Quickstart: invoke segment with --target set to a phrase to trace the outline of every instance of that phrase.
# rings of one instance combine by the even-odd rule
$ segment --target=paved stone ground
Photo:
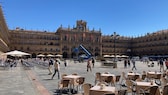
[[[105,72],[109,72],[114,74],[117,75],[121,75],[122,72],[126,72],[126,73],[133,70],[130,69],[132,69],[132,65],[131,63],[131,67],[125,68],[124,69],[124,65],[123,61],[120,61],[116,64],[118,64],[118,68],[107,67],[101,66],[101,62],[97,62],[96,60],[95,66],[92,70],[92,72],[87,72],[86,69],[86,62],[82,63],[80,63],[76,62],[76,63],[72,60],[67,60],[68,66],[66,67],[65,68],[63,62],[61,62],[60,66],[61,70],[61,74],[65,73],[67,74],[78,73],[80,75],[85,77],[86,78],[85,81],[87,83],[92,83],[90,84],[94,85],[95,73],[97,72],[101,72],[101,73]],[[51,80],[51,75],[48,75],[49,72],[48,71],[46,68],[42,68],[38,66],[31,70],[34,72],[38,79],[44,86],[49,92],[52,95],[57,95],[54,93],[58,87],[58,82],[61,80],[57,78],[57,73],[55,76],[53,80]],[[142,73],[142,71],[150,71],[148,70],[153,71],[160,71],[160,67],[157,64],[157,62],[153,62],[155,63],[155,66],[153,67],[148,67],[147,64],[139,61],[137,61],[136,64],[137,70],[134,70],[135,72]]]
[[[55,76],[53,80],[51,80],[51,75],[48,75],[49,72],[48,71],[47,67],[41,66],[34,63],[33,63],[35,66],[29,70],[25,70],[18,62],[18,66],[14,68],[10,69],[3,70],[1,67],[0,72],[0,95],[57,95],[55,92],[58,87],[58,82],[61,80],[57,78],[57,75]],[[109,72],[114,74],[119,75],[123,72],[127,72],[131,71],[131,67],[125,68],[124,67],[123,61],[118,62],[118,68],[106,67],[101,66],[101,62],[97,62],[96,60],[95,66],[92,70],[92,72],[87,72],[86,69],[86,62],[82,63],[75,62],[72,60],[67,60],[68,66],[66,67],[65,68],[62,60],[60,66],[61,71],[60,72],[61,74],[65,73],[68,74],[77,73],[80,75],[85,77],[86,78],[85,82],[94,85],[95,73],[97,72],[101,72],[101,73],[105,72]],[[140,62],[136,62],[136,64],[137,70],[133,70],[136,72],[142,73],[143,70],[148,71],[148,70],[153,71],[160,71],[156,61],[154,67],[148,67],[147,64]]]
[[[28,78],[25,70],[24,70],[20,64],[18,64],[18,66],[11,69],[12,68],[6,68],[5,71],[2,67],[0,70],[0,95],[40,95],[38,91],[35,89],[35,85],[33,85],[31,79],[30,81],[29,76]]]

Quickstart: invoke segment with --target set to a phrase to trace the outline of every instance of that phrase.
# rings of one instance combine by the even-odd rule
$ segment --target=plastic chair
[[[62,74],[61,77],[63,80],[65,75],[66,77],[67,75],[67,74]]]
[[[145,80],[146,76],[146,74],[142,74],[142,75],[141,79],[144,80]]]
[[[92,86],[90,83],[84,83],[82,87],[83,87],[84,95],[89,95],[90,94],[89,91]]]
[[[96,72],[95,77],[95,84],[99,81],[100,83],[101,79],[101,73],[100,72]]]
[[[118,95],[126,95],[127,94],[127,90],[125,89],[126,90],[122,89],[124,90],[118,90]]]
[[[112,76],[108,76],[105,80],[105,82],[109,85],[113,84],[112,83],[113,76],[112,78]]]
[[[116,95],[113,93],[106,93],[103,95]]]
[[[66,79],[62,79],[60,83],[58,83],[58,87],[60,90],[62,95],[62,91],[65,89],[69,89],[69,86],[70,80]]]
[[[76,80],[76,81],[78,84],[77,89],[77,91],[79,87],[79,91],[81,86],[85,81],[85,77],[81,77]]]
[[[127,88],[127,92],[129,93],[133,93],[131,94],[135,95],[136,91],[136,86],[135,88],[136,85],[134,81],[127,79],[125,83],[126,83]]]
[[[165,85],[163,89],[162,95],[168,95],[168,85]]]
[[[142,93],[139,94],[148,95],[156,95],[156,92],[158,88],[158,86],[153,86],[146,89],[144,89],[142,90],[141,88],[142,92]]]
[[[155,79],[155,83],[159,85],[161,85],[161,78],[162,74],[157,74],[154,79]],[[158,80],[159,82],[160,83],[157,82]]]
[[[116,77],[116,81],[114,82],[119,83],[120,81],[121,75],[117,75]]]
[[[139,75],[135,75],[133,80],[135,81],[136,80],[141,77]]]
[[[77,73],[73,73],[72,75],[79,75]]]
[[[125,82],[128,78],[126,76],[125,72],[122,72],[121,79],[122,77],[121,82],[121,86],[125,86]],[[123,84],[123,82],[124,82],[124,83]]]

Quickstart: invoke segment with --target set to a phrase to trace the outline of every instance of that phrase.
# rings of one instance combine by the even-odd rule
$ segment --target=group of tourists
[[[131,59],[126,58],[124,61],[124,68],[130,67],[132,62],[132,70],[137,70],[136,66],[136,62],[135,59],[129,60]]]
[[[48,75],[52,75],[51,79],[53,79],[57,72],[58,78],[59,80],[60,78],[60,65],[59,67],[60,63],[60,60],[58,59],[51,59],[51,57],[48,61],[48,71],[49,71]],[[92,68],[94,68],[95,61],[94,58],[89,58],[87,61],[87,72],[91,71],[90,72],[92,71]],[[66,68],[68,64],[67,63],[65,58],[64,60],[63,63],[64,61],[64,65]],[[51,69],[54,67],[54,70]],[[53,71],[55,72],[52,72]]]
[[[161,58],[159,59],[158,59],[157,63],[159,67],[160,65],[159,69],[160,67],[160,71],[164,71],[165,69],[168,70],[168,59],[165,59],[165,60],[162,58]],[[136,62],[133,58],[132,60],[126,58],[125,60],[124,58],[124,68],[130,67],[130,63],[132,63],[132,68],[130,69],[134,70],[137,70],[136,66]],[[145,60],[144,62],[143,60],[143,63],[147,63],[148,67],[153,67],[154,66],[154,62],[149,60]],[[163,67],[166,66],[166,68]]]

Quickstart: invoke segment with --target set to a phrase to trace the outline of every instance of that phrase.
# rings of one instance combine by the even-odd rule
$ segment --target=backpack
[[[53,65],[53,60],[50,60],[49,63],[49,65]]]
[[[92,63],[95,63],[95,61],[96,60],[92,59]]]

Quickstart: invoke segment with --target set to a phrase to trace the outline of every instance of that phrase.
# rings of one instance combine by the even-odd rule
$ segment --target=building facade
[[[131,38],[127,37],[119,36],[119,35],[114,38],[113,36],[109,35],[107,36],[102,36],[102,54],[105,55],[129,55],[131,52],[132,46],[131,42]]]
[[[32,54],[33,58],[34,57],[38,54],[46,54],[44,55],[51,54],[59,54],[61,52],[60,47],[60,36],[55,33],[43,31],[33,31],[21,29],[17,28],[16,30],[9,30],[11,36],[10,41],[11,45],[10,43],[10,50],[18,50],[27,52]]]
[[[160,30],[162,31],[158,31],[153,33],[149,33],[144,36],[133,38],[132,45],[132,51],[133,55],[142,56],[146,55],[147,56],[167,56],[168,54],[168,30]]]
[[[0,5],[0,52],[5,52],[9,51],[9,47],[10,41],[9,42],[10,35],[9,34],[7,25],[3,14],[2,8]]]
[[[17,28],[13,30],[8,29],[2,10],[1,6],[0,9],[0,51],[2,52],[6,52],[12,50],[19,50],[27,52],[32,54],[32,57],[36,57],[39,54],[45,54],[43,55],[51,54],[55,55],[56,54],[62,54],[64,57],[71,58],[77,54],[73,50],[81,45],[85,47],[93,56],[114,55],[118,55],[139,56],[167,56],[168,54],[168,30],[163,30],[152,33],[149,33],[144,36],[136,37],[126,37],[118,35],[115,31],[114,34],[110,35],[102,35],[101,30],[93,30],[95,29],[89,30],[87,27],[87,22],[82,20],[78,20],[75,27],[62,27],[62,25],[55,31],[57,32],[42,31],[26,30],[18,28]],[[79,52],[79,54],[85,53],[83,52]]]
[[[94,30],[89,30],[89,29],[85,27],[87,27],[87,23],[86,22],[82,20],[78,20],[76,23],[76,27],[70,28],[63,28],[62,26],[58,28],[57,32],[56,33],[56,34],[60,35],[60,41],[61,45],[60,43],[61,52],[63,55],[67,55],[67,57],[73,57],[75,54],[75,52],[73,52],[75,48],[77,48],[81,45],[83,45],[92,55],[96,56],[101,55],[102,51],[101,51],[102,49],[101,44],[102,44],[101,40],[102,42],[101,35],[101,30],[97,31],[93,29]]]
[[[101,45],[102,41],[101,37],[101,33],[100,31],[90,30],[86,28],[87,24],[85,21],[81,20],[80,20],[76,22],[76,27],[70,28],[64,28],[61,26],[59,27],[55,33],[51,32],[43,31],[30,31],[18,28],[17,28],[14,30],[9,30],[11,36],[10,41],[11,41],[10,50],[19,50],[31,53],[32,54],[35,56],[38,54],[46,54],[44,55],[51,54],[63,54],[64,56],[69,58],[75,56],[75,54],[74,49],[80,47],[78,46],[83,45],[91,54],[96,56],[101,55],[102,49]]]

